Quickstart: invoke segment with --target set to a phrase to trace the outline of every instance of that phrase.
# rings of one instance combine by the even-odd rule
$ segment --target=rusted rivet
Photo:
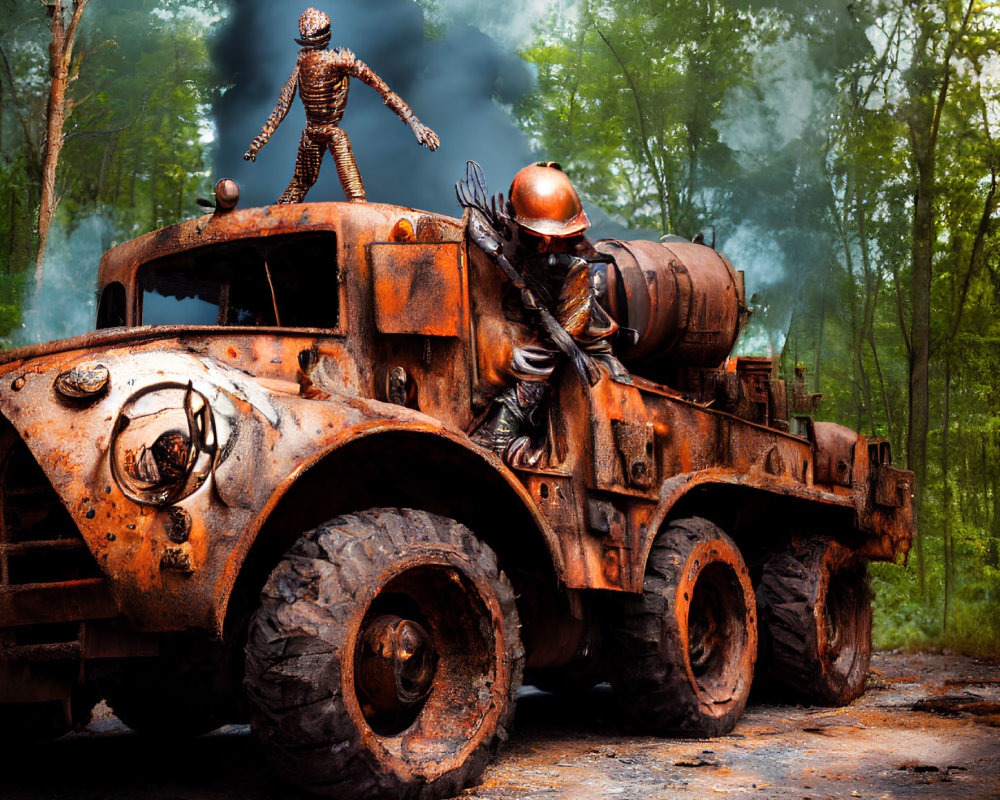
[[[175,506],[167,509],[168,518],[166,522],[166,530],[169,539],[175,543],[180,544],[188,540],[191,527],[191,518],[188,512],[182,508]]]
[[[239,200],[240,193],[238,184],[235,180],[228,178],[223,178],[216,183],[215,190],[215,199],[216,213],[223,213],[231,210],[236,207]]]
[[[395,224],[390,234],[390,241],[400,243],[407,243],[415,241],[415,235],[412,223],[407,219],[401,217]]]
[[[173,545],[166,548],[163,553],[160,560],[160,568],[163,570],[171,570],[186,573],[190,573],[194,572],[189,551],[182,545]]]
[[[58,375],[54,382],[54,389],[65,397],[75,399],[96,397],[106,392],[109,384],[109,371],[103,364],[86,364],[77,366]]]

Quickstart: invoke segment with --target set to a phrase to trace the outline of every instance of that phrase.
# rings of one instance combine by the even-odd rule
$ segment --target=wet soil
[[[616,717],[613,694],[593,691],[586,702],[549,696],[523,698],[517,709],[519,729],[501,760],[487,771],[482,785],[462,797],[489,800],[516,798],[616,798],[625,799],[737,797],[772,798],[964,798],[1000,798],[1000,661],[941,655],[879,653],[874,656],[866,694],[850,706],[836,709],[775,704],[753,699],[732,734],[715,740],[662,739],[629,732]]]
[[[834,709],[752,702],[732,734],[712,741],[654,738],[629,729],[618,715],[612,693],[600,687],[585,695],[557,696],[524,689],[517,703],[516,732],[498,761],[487,770],[482,784],[463,793],[464,800],[526,800],[530,798],[618,798],[622,800],[726,797],[785,798],[1000,798],[1000,662],[945,655],[876,653],[867,693],[849,707]],[[149,740],[132,733],[104,710],[88,727],[50,744],[1,754],[0,797],[6,800],[135,800],[273,800],[302,797],[278,782],[264,766],[262,754],[244,726],[230,726],[196,740]]]

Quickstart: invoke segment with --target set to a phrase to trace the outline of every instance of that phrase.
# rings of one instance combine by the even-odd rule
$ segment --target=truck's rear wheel
[[[459,523],[424,512],[402,509],[375,509],[337,518],[302,536],[271,574],[251,625],[247,648],[246,682],[254,728],[276,769],[289,781],[309,791],[344,798],[434,798],[451,796],[477,778],[506,733],[513,711],[513,694],[521,680],[523,657],[513,591],[490,549]]]
[[[871,652],[872,609],[866,562],[846,547],[831,539],[821,537],[792,543],[788,548],[771,556],[765,563],[758,591],[763,644],[769,663],[768,678],[772,685],[784,691],[789,690],[808,702],[834,706],[846,705],[864,692]]]
[[[635,721],[654,732],[696,736],[719,736],[731,731],[743,710],[752,683],[757,644],[755,595],[742,556],[733,541],[712,522],[694,517],[675,521],[655,539],[647,564],[642,597],[623,597],[618,603],[609,634],[609,669],[615,691],[620,695],[624,709]]]

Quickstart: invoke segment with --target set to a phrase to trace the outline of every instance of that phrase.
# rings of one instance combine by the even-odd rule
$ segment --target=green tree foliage
[[[36,246],[35,234],[37,209],[40,197],[47,84],[47,57],[45,37],[48,31],[42,6],[11,0],[1,0],[0,9],[5,21],[0,34],[0,180],[4,188],[0,213],[0,270],[5,276],[27,269]],[[17,308],[18,295],[5,294],[0,300],[5,312],[3,321],[11,319],[8,309]],[[8,279],[2,289],[20,289],[20,282]]]
[[[717,245],[747,271],[748,290],[757,293],[758,319],[745,346],[777,357],[786,379],[796,364],[808,366],[813,390],[825,393],[822,415],[892,441],[896,458],[918,473],[920,534],[909,571],[877,569],[879,638],[884,645],[947,644],[977,651],[1000,651],[1000,403],[1000,279],[997,222],[1000,112],[1000,16],[996,7],[967,0],[836,2],[832,0],[661,0],[588,0],[577,17],[551,23],[524,55],[539,66],[539,91],[516,110],[543,155],[564,162],[591,202],[633,224],[690,236],[705,225],[718,231]]]
[[[220,91],[207,49],[207,23],[222,16],[220,4],[209,2],[179,2],[126,3],[113,14],[118,34],[112,39],[104,27],[93,32],[95,52],[85,61],[80,82],[87,81],[88,101],[77,110],[72,139],[72,163],[87,167],[67,170],[67,193],[72,195],[71,217],[97,205],[111,209],[134,230],[148,230],[194,214],[197,210],[194,200],[199,189],[204,192],[208,176],[203,135],[213,103]]]
[[[641,0],[584,3],[578,20],[559,23],[555,17],[548,33],[524,54],[539,68],[539,93],[525,98],[518,112],[528,131],[549,152],[558,154],[587,195],[636,226],[691,233],[703,223],[706,204],[698,171],[705,168],[725,169],[725,154],[722,159],[713,154],[720,149],[717,123],[726,91],[749,81],[747,55],[753,37],[749,15],[719,5],[687,0],[669,3],[669,13],[663,13],[663,4]]]
[[[209,190],[205,142],[212,104],[221,89],[211,65],[207,42],[213,24],[224,15],[225,5],[215,0],[93,0],[83,18],[75,50],[80,72],[68,90],[74,106],[65,128],[65,142],[57,174],[58,211],[56,224],[64,241],[82,223],[97,214],[106,220],[94,252],[72,254],[80,263],[80,281],[92,281],[101,249],[116,239],[126,238],[197,213],[194,197]],[[0,275],[10,276],[0,283],[0,338],[18,324],[23,271],[29,267],[36,242],[47,85],[47,20],[41,4],[0,0],[5,23],[0,34],[0,185],[4,186],[0,211]]]
[[[1000,648],[996,609],[998,576],[988,557],[996,537],[990,518],[968,512],[996,504],[989,475],[997,475],[1000,465],[984,447],[970,464],[968,451],[994,436],[983,389],[997,383],[996,373],[983,374],[982,363],[995,360],[997,282],[990,270],[997,247],[997,113],[995,89],[1000,20],[992,8],[967,2],[882,4],[871,24],[872,52],[841,76],[840,128],[830,142],[837,156],[835,206],[843,222],[847,250],[852,248],[863,267],[846,288],[855,287],[857,299],[851,301],[851,403],[866,427],[890,436],[917,476],[919,525],[914,554],[915,579],[901,582],[895,602],[921,624],[909,630],[923,642],[942,640],[976,650]],[[885,580],[900,581],[890,573],[883,573]]]

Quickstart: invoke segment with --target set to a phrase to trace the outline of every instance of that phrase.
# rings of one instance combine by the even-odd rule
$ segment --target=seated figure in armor
[[[281,204],[301,202],[318,177],[323,156],[328,149],[333,157],[341,184],[348,200],[359,203],[365,201],[365,191],[347,134],[339,126],[347,104],[350,77],[359,79],[377,91],[385,102],[412,130],[418,142],[433,151],[441,144],[438,135],[420,121],[405,102],[373,71],[346,48],[327,49],[331,38],[331,20],[325,13],[309,7],[299,18],[300,38],[295,40],[301,46],[293,72],[281,91],[275,108],[245,154],[244,159],[253,161],[287,114],[298,88],[305,109],[306,127],[302,134],[293,178],[277,203]]]
[[[591,276],[590,263],[608,260],[596,252],[584,232],[591,225],[572,182],[556,162],[540,162],[521,169],[512,180],[506,203],[502,194],[487,201],[486,182],[478,165],[470,161],[466,178],[456,186],[460,205],[471,210],[468,219],[469,236],[497,265],[520,292],[521,302],[536,331],[534,341],[515,346],[511,370],[517,384],[493,399],[492,407],[484,422],[472,434],[473,440],[497,453],[512,465],[533,464],[540,456],[529,435],[543,426],[541,411],[557,367],[569,360],[589,386],[601,378],[598,364],[603,365],[617,382],[632,383],[628,372],[612,353],[611,341],[619,327],[596,299]]]

